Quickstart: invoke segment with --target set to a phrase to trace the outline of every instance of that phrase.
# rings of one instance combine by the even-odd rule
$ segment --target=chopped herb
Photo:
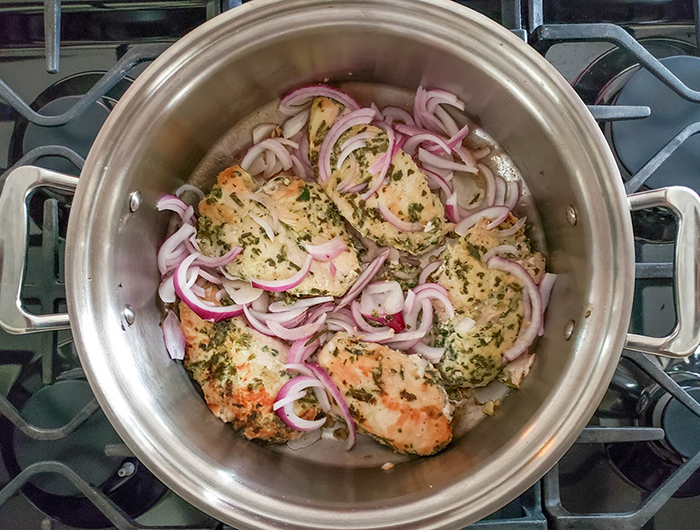
[[[309,201],[310,199],[310,193],[309,188],[305,186],[303,190],[298,197],[297,200],[302,201]]]

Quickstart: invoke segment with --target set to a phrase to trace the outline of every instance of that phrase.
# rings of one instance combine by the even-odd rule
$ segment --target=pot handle
[[[11,334],[24,334],[33,332],[62,330],[70,327],[68,314],[34,315],[24,309],[21,299],[21,289],[26,257],[28,214],[27,200],[32,191],[41,187],[48,187],[73,192],[77,186],[78,178],[61,174],[35,166],[24,166],[16,169],[7,177],[0,198],[0,326]]]
[[[700,197],[691,189],[678,186],[664,188],[637,193],[628,197],[631,211],[652,207],[666,207],[672,210],[678,218],[678,228],[675,253],[674,293],[677,316],[677,323],[673,331],[665,337],[651,337],[634,334],[627,334],[625,348],[644,353],[676,358],[686,357],[694,353],[700,344]]]

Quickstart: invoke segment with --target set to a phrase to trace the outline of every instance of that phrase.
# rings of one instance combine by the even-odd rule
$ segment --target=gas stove
[[[700,190],[700,0],[528,0],[467,0],[460,2],[498,21],[542,53],[570,82],[599,123],[618,162],[628,192],[677,184]],[[163,485],[130,453],[100,410],[85,379],[69,331],[16,336],[0,332],[0,530],[99,528],[228,528],[183,501]],[[0,188],[11,169],[29,163],[77,176],[98,130],[134,78],[171,43],[206,20],[242,3],[237,0],[183,0],[86,3],[68,0],[22,1],[0,4],[0,169]],[[682,361],[659,360],[626,350],[602,404],[574,446],[541,481],[512,503],[469,528],[501,530],[647,529],[670,530],[697,528],[700,515],[700,361],[696,355]],[[650,209],[633,214],[637,263],[635,302],[630,331],[653,336],[667,335],[676,323],[673,289],[675,220],[669,211]],[[63,251],[71,197],[47,190],[35,192],[29,199],[29,241],[22,295],[26,310],[39,314],[64,312]]]

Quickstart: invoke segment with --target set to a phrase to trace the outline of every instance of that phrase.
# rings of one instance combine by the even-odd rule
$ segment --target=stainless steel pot
[[[202,25],[170,48],[139,77],[110,115],[88,157],[80,181],[36,168],[19,168],[9,177],[0,200],[2,263],[0,319],[4,328],[17,333],[63,328],[70,322],[85,372],[100,404],[129,447],[170,488],[211,515],[239,528],[456,528],[479,519],[516,497],[545,473],[570,446],[597,407],[624,347],[670,356],[690,355],[700,343],[698,240],[700,225],[700,201],[690,189],[672,188],[626,197],[614,160],[596,124],[565,80],[535,51],[494,22],[455,3],[442,0],[257,0]],[[361,451],[340,455],[327,464],[245,441],[210,414],[180,365],[168,360],[163,344],[154,296],[159,279],[155,256],[166,230],[166,219],[155,211],[156,200],[186,179],[209,148],[237,121],[289,89],[328,77],[331,81],[358,80],[414,89],[420,83],[456,91],[521,169],[541,214],[552,269],[560,275],[551,303],[545,334],[538,347],[538,361],[517,398],[507,399],[500,413],[434,457],[402,463],[389,472],[365,463]],[[656,205],[670,206],[680,218],[677,252],[676,300],[680,323],[671,335],[660,339],[627,335],[634,284],[633,238],[629,210]],[[66,249],[68,316],[32,316],[21,308],[19,289],[24,260],[27,194],[37,186],[76,187]]]

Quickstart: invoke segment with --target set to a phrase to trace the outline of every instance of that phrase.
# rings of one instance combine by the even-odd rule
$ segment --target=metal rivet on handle
[[[127,323],[127,324],[131,325],[134,323],[135,319],[135,313],[133,309],[130,305],[127,304],[123,310],[123,314],[124,318]]]
[[[566,325],[564,329],[564,337],[567,341],[572,337],[575,325],[575,321],[574,320],[570,320]]]
[[[566,215],[567,220],[571,226],[575,226],[577,223],[577,213],[575,209],[572,205],[567,206]]]
[[[140,193],[141,192],[135,191],[130,194],[129,199],[129,208],[131,212],[135,212],[140,207],[141,201]]]

